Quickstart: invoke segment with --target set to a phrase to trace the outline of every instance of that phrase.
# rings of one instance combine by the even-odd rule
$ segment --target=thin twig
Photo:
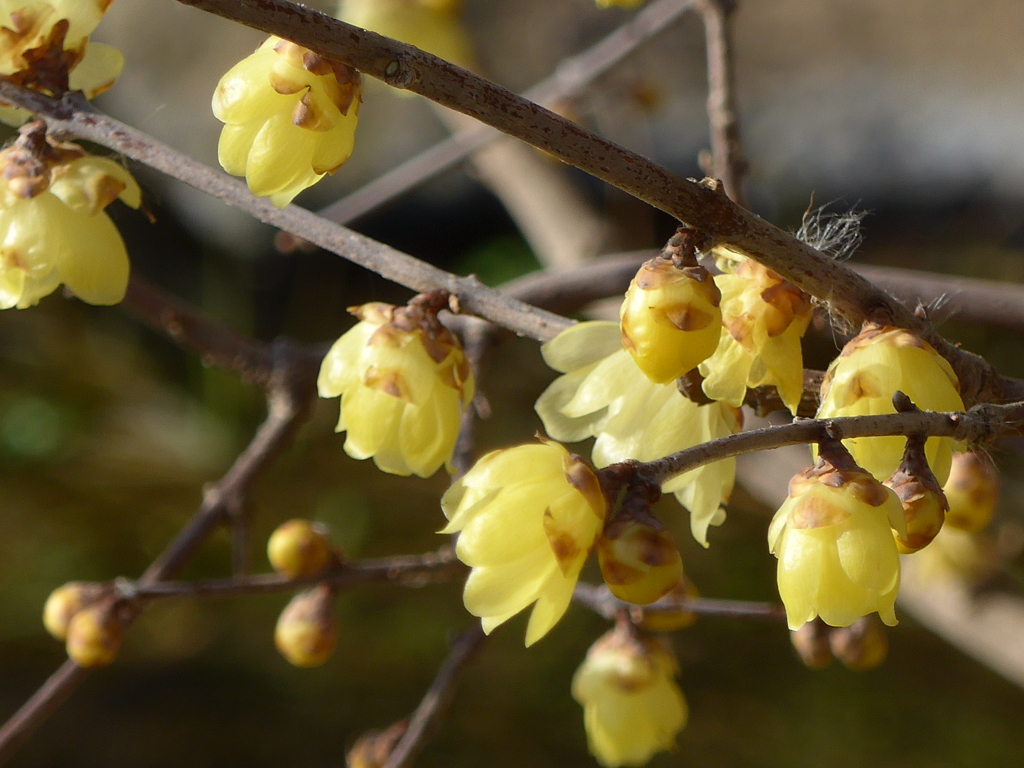
[[[695,0],[658,0],[640,11],[635,16],[587,50],[560,62],[552,75],[526,91],[523,97],[550,108],[561,102],[578,96],[600,77],[629,56],[643,44],[670,26],[694,5]],[[473,127],[461,130],[319,212],[321,216],[342,224],[348,223],[466,159],[474,152],[501,136],[501,132],[479,123]]]
[[[439,670],[433,682],[411,718],[408,727],[382,768],[406,768],[412,763],[427,741],[435,732],[447,713],[459,675],[479,650],[486,636],[477,622],[472,629],[468,630],[455,639],[448,656]]]
[[[180,570],[216,527],[227,519],[232,509],[243,503],[253,483],[269,464],[287,445],[307,415],[315,392],[315,371],[310,370],[308,358],[297,354],[289,342],[278,342],[273,349],[274,365],[268,384],[268,415],[251,442],[220,481],[205,490],[202,504],[192,520],[139,579],[140,586],[149,586],[171,577]],[[88,675],[89,671],[68,660],[47,681],[0,729],[0,766],[7,761],[39,725],[54,713]],[[138,615],[141,606],[129,604],[121,615],[127,625]]]
[[[741,618],[764,619],[784,619],[786,614],[783,606],[775,604],[747,601],[701,598],[664,598],[654,603],[641,607],[645,613],[668,614],[691,614]],[[573,601],[586,607],[612,621],[624,610],[632,609],[636,607],[615,597],[605,584],[595,585],[582,582],[576,585],[573,595]]]
[[[984,404],[976,406],[965,412],[932,412],[922,411],[866,416],[800,420],[792,423],[743,432],[707,442],[651,462],[636,463],[636,472],[652,482],[661,483],[681,473],[721,459],[741,454],[767,450],[789,445],[815,443],[827,437],[837,439],[892,435],[908,436],[912,434],[950,437],[970,443],[985,442],[1004,433],[1017,430],[1024,421],[1024,402],[1005,405]]]
[[[744,185],[747,165],[742,155],[738,111],[735,95],[735,84],[732,48],[732,17],[735,10],[735,0],[697,0],[696,7],[702,18],[705,30],[707,59],[708,91],[707,109],[709,118],[711,145],[710,163],[703,170],[710,175],[722,181],[726,194],[740,206],[747,207]]]
[[[252,197],[244,182],[217,171],[110,117],[97,112],[77,94],[69,94],[60,102],[0,78],[0,100],[31,110],[46,121],[51,131],[85,139],[110,148],[244,211],[261,221],[284,230],[418,292],[442,289],[458,297],[462,311],[491,320],[521,335],[545,341],[557,334],[551,329],[564,327],[564,318],[526,305],[485,286],[473,277],[461,278],[359,234],[327,221],[302,208],[292,205],[282,209],[275,208],[267,199]]]

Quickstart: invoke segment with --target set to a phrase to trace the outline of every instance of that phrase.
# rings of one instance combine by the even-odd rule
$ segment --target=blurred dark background
[[[1024,5],[1016,0],[744,0],[736,19],[738,91],[754,209],[779,225],[795,228],[810,199],[869,210],[858,260],[1016,282],[1024,281]],[[45,597],[62,582],[138,575],[192,515],[204,485],[224,472],[263,416],[262,396],[229,373],[207,368],[117,308],[89,307],[56,294],[31,310],[0,313],[0,719],[14,711],[64,659],[64,648],[46,635],[39,619]],[[11,763],[16,766],[341,766],[345,749],[367,729],[382,728],[412,711],[446,653],[447,639],[472,623],[455,584],[422,588],[366,587],[342,595],[337,603],[342,634],[335,658],[315,671],[291,668],[272,648],[273,625],[288,596],[166,602],[147,612],[130,633],[116,665],[93,676]],[[1024,692],[924,629],[903,611],[886,664],[873,672],[809,671],[793,656],[785,627],[709,617],[673,637],[692,717],[675,753],[655,757],[653,766],[1016,766],[1024,749]],[[404,300],[410,293],[326,253],[277,254],[270,230],[178,184],[139,170],[155,221],[113,205],[137,271],[240,330],[268,340],[282,334],[313,343],[333,340],[352,324],[345,307],[372,300]],[[591,766],[579,708],[568,693],[571,674],[607,623],[575,606],[546,640],[525,651],[521,617],[498,630],[464,675],[447,726],[418,761],[425,766]],[[299,516],[325,522],[352,558],[436,549],[445,477],[395,479],[346,456],[333,430],[338,404],[324,401],[291,448],[256,487],[255,548],[284,520]],[[99,106],[195,157],[215,164],[218,126],[207,105],[220,74],[257,45],[261,36],[166,0],[117,0],[96,37],[126,51],[126,73]],[[576,101],[573,117],[686,176],[700,176],[696,154],[707,145],[702,29],[695,16],[687,16]],[[356,229],[437,265],[496,284],[540,266],[498,198],[462,169],[452,171],[357,222]],[[465,17],[487,73],[520,91],[629,17],[621,8],[599,13],[587,0],[465,0]],[[705,596],[776,601],[775,562],[764,546],[769,510],[738,488],[725,526],[712,531],[710,550],[695,545],[677,505],[661,507],[681,544],[688,573]],[[298,199],[312,209],[331,202],[446,134],[426,104],[368,86],[354,157],[338,174]],[[490,353],[480,384],[495,412],[479,429],[478,452],[530,438],[539,425],[531,404],[552,378],[532,341],[508,340]],[[607,247],[655,247],[672,231],[672,221],[572,173],[577,190],[610,224]],[[1011,375],[1024,376],[1021,338],[952,316],[942,329]],[[217,535],[184,574],[189,579],[227,574],[227,536]],[[1020,461],[1000,452],[1005,481],[1001,522],[1020,518]],[[809,365],[822,368],[836,349],[825,331],[809,341]]]

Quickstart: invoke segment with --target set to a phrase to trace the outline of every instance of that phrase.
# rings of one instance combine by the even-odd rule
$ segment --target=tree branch
[[[696,7],[702,18],[705,30],[707,58],[708,90],[707,108],[709,119],[711,142],[710,162],[703,168],[704,172],[722,181],[726,194],[740,206],[747,207],[744,185],[744,179],[748,167],[742,155],[738,111],[736,101],[732,49],[732,15],[736,9],[735,0],[697,0]]]
[[[576,97],[603,75],[630,55],[643,44],[667,28],[693,6],[696,0],[657,0],[641,10],[628,21],[589,49],[558,64],[554,73],[525,92],[525,98],[550,108],[563,101]],[[343,224],[350,222],[434,176],[454,166],[502,135],[499,131],[478,122],[474,127],[461,130],[319,212],[325,218]]]
[[[920,411],[868,416],[801,420],[788,424],[743,432],[707,442],[651,462],[635,462],[636,472],[649,481],[660,484],[674,476],[717,460],[745,453],[767,450],[789,445],[814,443],[826,438],[841,439],[872,436],[920,434],[951,437],[972,444],[986,442],[1004,433],[1017,430],[1024,421],[1024,402],[1005,405],[986,404],[975,406],[966,412],[947,413]]]
[[[784,619],[786,615],[783,606],[775,604],[746,601],[699,598],[678,599],[669,597],[639,608],[646,613],[669,614],[692,614],[740,618],[767,619],[771,620]],[[612,620],[623,610],[635,609],[639,607],[620,600],[614,596],[605,584],[595,585],[581,582],[576,585],[573,595],[573,601],[592,610],[607,619]]]
[[[408,727],[382,768],[408,768],[440,724],[447,713],[459,674],[477,653],[486,637],[478,623],[456,638],[447,657],[418,707],[411,717]]]

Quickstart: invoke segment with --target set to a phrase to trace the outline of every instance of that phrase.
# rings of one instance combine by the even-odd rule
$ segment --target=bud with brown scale
[[[828,641],[833,655],[850,670],[857,671],[866,671],[876,668],[884,662],[888,651],[888,639],[881,622],[875,614],[863,617],[848,627],[832,629],[828,636]]]
[[[66,639],[66,648],[69,658],[81,667],[90,668],[106,666],[113,662],[119,650],[123,637],[123,626],[116,613],[116,606],[113,602],[105,601],[87,607],[77,612],[68,624]]]
[[[299,667],[314,667],[324,664],[333,653],[339,633],[337,622],[333,614],[334,591],[327,585],[321,585],[313,589],[296,595],[286,607],[279,617],[274,634],[275,645],[288,662]]]
[[[408,720],[401,720],[382,731],[372,731],[361,735],[346,756],[347,768],[382,768],[388,761],[394,749],[408,728]]]
[[[997,472],[989,459],[976,452],[954,453],[951,471],[944,489],[949,505],[947,521],[951,526],[970,533],[977,533],[986,527],[992,518],[999,495],[999,480]]]
[[[948,507],[945,496],[930,469],[925,456],[925,437],[913,436],[908,438],[903,460],[898,470],[884,484],[896,493],[902,504],[906,526],[905,534],[893,531],[900,554],[909,554],[918,551],[929,544],[938,534],[943,525]]]

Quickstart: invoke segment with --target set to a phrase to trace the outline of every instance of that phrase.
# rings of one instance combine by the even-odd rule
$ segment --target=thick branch
[[[694,5],[695,0],[658,0],[646,7],[612,33],[584,52],[559,62],[553,74],[524,93],[524,97],[549,108],[580,94],[601,76],[633,53],[636,49],[676,21],[683,13]],[[464,160],[477,150],[501,136],[500,132],[480,122],[473,127],[461,130],[333,204],[319,211],[320,215],[342,224],[349,222]]]

